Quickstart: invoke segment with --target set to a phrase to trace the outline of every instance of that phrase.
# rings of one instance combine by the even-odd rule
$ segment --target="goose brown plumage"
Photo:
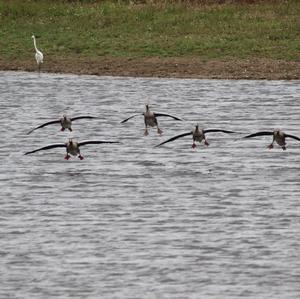
[[[286,134],[286,133],[279,129],[276,129],[272,131],[261,131],[242,137],[245,138],[252,138],[254,137],[268,135],[273,136],[273,138],[272,143],[267,146],[267,148],[272,149],[274,146],[274,142],[275,142],[280,146],[281,146],[283,150],[286,150],[286,138],[291,138],[300,141],[300,138],[296,136],[290,134]]]
[[[163,116],[172,118],[176,120],[181,121],[181,119],[177,117],[168,114],[162,113],[155,113],[151,111],[150,110],[149,105],[146,105],[146,110],[145,112],[133,115],[122,121],[121,122],[121,123],[125,123],[126,122],[134,117],[142,115],[144,116],[145,129],[144,134],[145,136],[149,134],[148,131],[148,126],[153,127],[157,127],[157,132],[158,134],[162,134],[162,130],[158,127],[158,124],[157,117]]]
[[[33,150],[25,153],[24,155],[28,155],[42,150],[47,150],[55,148],[62,147],[66,148],[66,153],[67,151],[65,158],[67,161],[71,156],[69,155],[77,156],[78,154],[78,158],[82,161],[83,157],[80,152],[80,147],[84,145],[93,144],[113,143],[118,143],[120,142],[112,141],[108,141],[90,140],[86,140],[81,142],[73,141],[73,139],[69,139],[69,141],[65,143],[62,143],[52,144]]]
[[[180,134],[173,137],[157,145],[156,147],[158,147],[164,144],[189,135],[192,135],[193,139],[192,149],[196,147],[196,141],[200,143],[204,140],[204,143],[207,147],[209,144],[205,135],[206,133],[217,132],[228,133],[226,134],[237,133],[233,131],[231,131],[220,129],[201,129],[200,130],[199,125],[196,125],[194,129],[192,131],[185,133]]]

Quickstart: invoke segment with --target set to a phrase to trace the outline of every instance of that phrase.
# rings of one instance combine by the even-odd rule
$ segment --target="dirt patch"
[[[61,73],[86,74],[104,76],[119,76],[142,77],[186,78],[217,79],[256,79],[279,80],[300,80],[300,62],[291,62],[265,59],[237,60],[231,60],[221,61],[213,60],[205,61],[198,58],[105,58],[101,57],[96,59],[85,58],[57,57],[46,57],[42,69],[43,72]],[[22,61],[10,61],[0,58],[0,70],[36,71],[37,67],[34,58]]]

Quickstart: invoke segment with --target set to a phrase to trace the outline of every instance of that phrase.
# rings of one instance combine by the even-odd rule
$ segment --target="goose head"
[[[277,136],[281,134],[283,132],[279,129],[275,129],[273,133],[276,137]]]

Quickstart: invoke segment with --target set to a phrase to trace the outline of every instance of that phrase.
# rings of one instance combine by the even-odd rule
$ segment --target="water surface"
[[[300,142],[289,138],[286,152],[277,146],[271,151],[265,147],[273,140],[270,136],[243,140],[241,136],[261,130],[280,128],[291,134],[300,136],[299,81],[247,81],[120,78],[48,74],[1,72],[0,89],[1,158],[0,181],[0,262],[0,298],[241,298],[300,298],[300,240],[299,201],[300,195],[299,172]],[[82,147],[83,161],[73,157],[68,161],[64,160],[65,151],[60,148],[25,156],[24,152],[52,143],[66,142],[68,137],[120,141],[118,145],[94,145]],[[193,151],[191,137],[182,138],[158,148],[154,146],[172,136],[192,130],[197,123],[204,128],[221,128],[240,132],[234,136],[217,133],[208,134],[209,148],[202,144]],[[143,136],[144,125],[142,115],[120,125],[121,120],[135,113],[142,113],[147,102],[157,112],[172,114],[184,118],[183,123],[159,117],[159,124],[164,133],[160,137],[153,128],[147,137]],[[73,133],[61,132],[56,125],[48,126],[25,135],[30,129],[46,121],[58,118],[65,113],[71,116],[86,115],[99,116],[94,120],[79,120],[73,123]]]

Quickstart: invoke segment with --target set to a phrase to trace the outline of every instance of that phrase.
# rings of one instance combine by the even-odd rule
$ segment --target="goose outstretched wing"
[[[259,131],[261,132],[257,132],[243,137],[244,138],[250,138],[260,136],[269,135],[273,135],[274,133],[270,131]]]
[[[173,141],[177,139],[185,136],[191,135],[193,134],[192,130],[191,132],[184,133],[173,137],[155,146],[156,147],[158,147],[166,143]]]
[[[100,144],[107,143],[111,144],[116,143],[120,143],[117,141],[107,141],[91,140],[85,140],[81,142],[78,142],[78,146],[88,145],[89,144]]]
[[[78,116],[76,117],[70,118],[71,120],[72,121],[80,119],[94,119],[98,117],[90,116]]]
[[[143,115],[143,113],[141,113],[133,115],[122,121],[120,122],[123,123],[124,123],[133,118],[137,116]]]
[[[66,147],[66,144],[62,143],[58,143],[60,144],[52,144],[36,149],[32,151],[27,152],[23,155],[26,155],[34,153],[38,151],[51,149],[53,148],[62,147]]]
[[[227,130],[219,129],[207,129],[202,131],[205,133],[218,132],[226,133],[229,134],[235,133],[237,132]]]
[[[172,118],[179,121],[183,121],[179,118],[168,114],[160,113],[154,113],[154,116],[157,117],[163,116]]]
[[[33,132],[33,131],[46,126],[53,124],[60,123],[60,120],[52,120],[54,121],[50,121],[36,127],[29,131],[27,134],[28,135]]]
[[[285,137],[292,138],[296,140],[300,141],[300,138],[296,136],[288,134],[285,134]]]

